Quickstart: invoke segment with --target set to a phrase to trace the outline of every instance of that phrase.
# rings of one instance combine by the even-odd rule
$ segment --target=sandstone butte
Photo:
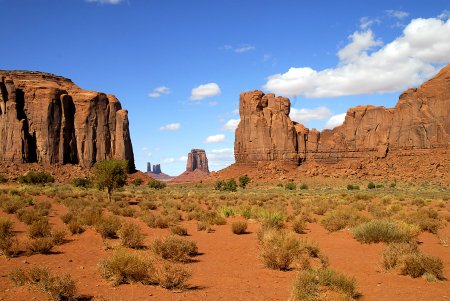
[[[410,88],[400,95],[398,102],[394,108],[370,106],[360,106],[348,110],[343,124],[331,130],[322,130],[310,129],[290,119],[290,99],[256,91],[241,93],[239,106],[240,122],[236,130],[234,149],[236,164],[222,172],[223,176],[235,176],[232,171],[240,166],[270,163],[280,166],[291,163],[298,166],[297,171],[301,171],[303,175],[316,175],[322,172],[330,176],[355,175],[359,176],[389,174],[397,169],[401,170],[404,166],[392,166],[396,164],[407,164],[411,172],[433,172],[423,177],[434,176],[434,169],[438,169],[438,182],[448,182],[450,135],[450,65],[444,68],[432,79],[424,83],[418,88]],[[420,169],[430,163],[437,165],[427,170]],[[356,170],[364,170],[357,175]],[[371,166],[372,170],[364,169]],[[410,174],[410,178],[415,176]]]
[[[49,165],[72,164],[84,167],[89,167],[99,160],[110,159],[128,159],[130,171],[135,170],[133,152],[129,129],[128,115],[127,111],[122,109],[121,104],[115,96],[98,92],[83,90],[73,83],[70,79],[46,73],[25,71],[0,71],[0,161],[18,163],[38,163],[42,165]]]
[[[201,149],[192,149],[190,153],[188,154],[188,158],[186,166],[186,171],[180,175],[174,178],[171,182],[176,183],[181,183],[199,181],[205,178],[210,174],[209,170],[208,161],[205,150]]]

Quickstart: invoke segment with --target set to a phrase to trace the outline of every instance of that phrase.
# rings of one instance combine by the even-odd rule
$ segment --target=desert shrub
[[[245,188],[248,184],[250,182],[250,178],[246,175],[244,175],[239,177],[239,185],[241,188]]]
[[[142,247],[144,238],[144,235],[142,234],[140,229],[138,225],[130,222],[125,222],[127,223],[122,224],[121,228],[119,229],[118,234],[121,240],[121,244],[124,246],[132,248],[137,248]]]
[[[219,190],[219,191],[223,190],[223,189],[225,182],[226,181],[221,180],[217,180],[214,185],[215,190]]]
[[[291,182],[287,182],[285,185],[285,189],[288,190],[296,190],[296,184],[294,182],[290,181]]]
[[[108,217],[103,217],[95,224],[95,228],[97,232],[101,235],[102,238],[116,238],[117,236],[117,232],[121,226],[121,224],[120,219],[116,216],[106,216]]]
[[[54,178],[49,174],[45,172],[40,172],[30,171],[26,174],[18,177],[18,182],[24,184],[41,184],[52,183],[54,182]]]
[[[52,238],[55,245],[62,245],[65,241],[67,234],[65,230],[54,230],[51,235]]]
[[[291,299],[295,301],[301,301],[305,300],[310,301],[317,301],[322,300],[320,293],[321,293],[320,287],[324,286],[345,296],[350,299],[356,299],[358,295],[356,288],[356,282],[354,278],[345,275],[328,268],[319,268],[321,269],[314,270],[310,269],[299,272],[294,282]]]
[[[76,178],[72,180],[72,185],[75,187],[89,188],[92,187],[92,182],[87,178]]]
[[[418,246],[416,242],[401,242],[399,243],[389,243],[383,251],[382,258],[383,256],[383,267],[387,270],[394,268],[400,265],[406,255],[419,253]]]
[[[188,234],[188,233],[187,229],[178,225],[177,225],[170,227],[170,229],[171,233],[176,235],[183,236],[187,236]]]
[[[9,256],[14,255],[15,251],[14,248],[14,244],[17,244],[17,240],[15,240],[13,229],[13,223],[11,220],[3,218],[0,217],[0,250],[5,256]]]
[[[235,215],[235,209],[232,207],[226,206],[222,206],[224,207],[219,208],[220,213],[222,217],[227,218]]]
[[[280,229],[284,227],[284,222],[285,218],[284,214],[283,214],[279,212],[263,210],[259,212],[258,217],[259,221],[260,221],[263,228],[275,228]]]
[[[129,283],[138,282],[146,284],[152,283],[154,282],[151,276],[154,272],[154,267],[152,262],[144,257],[136,253],[130,253],[123,250],[119,250],[107,257],[102,259],[99,263],[99,269],[103,278],[107,280],[112,281],[114,285],[119,285],[123,283]]]
[[[235,180],[233,179],[229,179],[225,181],[221,180],[218,180],[216,181],[214,186],[215,190],[224,191],[228,191],[233,192],[237,191],[237,184]]]
[[[18,269],[9,274],[9,279],[17,286],[21,286],[26,284],[35,285],[41,290],[49,295],[51,299],[56,301],[65,300],[73,300],[77,292],[76,283],[69,274],[59,275],[53,275],[44,267],[34,266],[28,272]]]
[[[366,223],[361,224],[356,227],[352,231],[353,235],[355,239],[363,243],[392,242],[406,242],[410,240],[415,236],[419,234],[420,230],[417,226],[398,221],[390,220],[373,220]]]
[[[17,196],[12,196],[14,197],[7,197],[1,202],[1,206],[5,212],[9,214],[13,214],[17,212],[20,209],[26,206],[26,203],[21,198]]]
[[[142,185],[143,181],[141,178],[135,178],[132,182],[132,183],[134,186],[138,186]]]
[[[431,232],[429,233],[437,234],[438,229],[442,226],[441,222],[438,218],[438,212],[432,209],[424,210],[426,209],[421,209],[414,212],[405,218],[405,222],[412,224],[417,225],[421,230]]]
[[[231,225],[232,232],[235,234],[245,234],[248,226],[246,221],[235,221],[237,222],[233,222]]]
[[[160,229],[168,228],[171,222],[169,217],[165,216],[149,214],[145,214],[141,216],[141,219],[148,227],[153,228],[162,228]]]
[[[6,183],[8,180],[5,176],[1,175],[0,176],[0,183]]]
[[[309,188],[307,184],[306,183],[302,183],[299,188],[302,190],[308,190]]]
[[[273,229],[267,229],[260,236],[260,242],[259,255],[266,267],[279,270],[287,270],[297,257],[301,251],[301,245],[300,240],[298,240],[294,233],[290,232]]]
[[[395,188],[396,187],[396,183],[392,183],[388,186],[391,188]]]
[[[376,187],[377,189],[382,188],[385,186],[381,184],[376,184]]]
[[[136,214],[136,210],[128,205],[128,203],[123,201],[119,201],[121,202],[116,202],[109,206],[108,207],[109,211],[114,214],[117,215],[128,217],[134,217]]]
[[[43,254],[49,254],[51,250],[55,245],[55,243],[53,237],[36,237],[38,238],[30,239],[27,244],[27,249],[30,254],[38,254],[36,253]]]
[[[72,234],[80,234],[84,232],[85,230],[82,223],[77,219],[72,219],[67,225],[67,226],[69,230]]]
[[[144,200],[144,201],[138,203],[139,207],[143,210],[156,210],[158,208],[157,204],[153,201],[148,200]]]
[[[77,219],[82,225],[93,226],[102,218],[102,210],[101,208],[93,207],[87,207],[77,212],[76,211]]]
[[[375,184],[373,182],[369,182],[367,187],[368,189],[372,189],[376,188]]]
[[[169,262],[163,262],[156,270],[155,277],[160,286],[167,289],[183,289],[187,287],[186,281],[191,277],[191,273],[189,269],[180,264],[176,264]]]
[[[28,233],[31,238],[36,238],[47,237],[51,236],[51,227],[49,222],[47,218],[42,218],[40,219],[35,221],[29,226]]]
[[[176,262],[187,262],[191,261],[191,257],[195,256],[198,252],[198,248],[195,242],[178,236],[171,235],[164,238],[157,238],[153,240],[151,247],[154,253],[158,255],[162,258],[168,260]]]
[[[426,205],[424,200],[422,199],[414,198],[416,199],[412,199],[411,201],[411,205],[416,205],[414,206],[422,207]]]
[[[297,217],[293,220],[292,224],[292,228],[295,233],[300,234],[304,234],[305,232],[306,226],[306,222],[304,218],[302,217]]]
[[[402,267],[401,265],[400,271],[402,275],[408,275],[415,278],[422,276],[426,273],[433,276],[438,279],[444,279],[443,272],[443,268],[444,268],[442,260],[438,257],[419,253],[413,253],[405,256],[402,262]]]
[[[148,187],[154,189],[159,190],[165,188],[167,186],[165,182],[159,181],[155,179],[151,179],[148,183]]]
[[[320,221],[321,225],[330,232],[334,232],[343,229],[348,226],[352,227],[353,226],[357,225],[366,220],[360,212],[352,208],[344,208],[338,208],[338,209],[326,212],[322,219]]]
[[[350,184],[347,185],[347,190],[359,190],[360,188],[358,185]]]

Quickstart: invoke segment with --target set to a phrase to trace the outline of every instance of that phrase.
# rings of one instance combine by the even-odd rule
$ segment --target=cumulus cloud
[[[216,96],[221,94],[221,90],[218,84],[216,83],[206,83],[208,84],[203,84],[198,86],[198,87],[192,89],[190,99],[193,100],[200,100],[205,98],[210,97]]]
[[[211,167],[224,167],[234,163],[234,153],[233,149],[229,148],[225,148],[221,149],[214,149],[210,151],[207,152],[208,160],[208,165]]]
[[[386,10],[386,12],[388,16],[393,17],[399,19],[404,19],[404,18],[409,16],[409,13],[404,11],[398,10]]]
[[[243,44],[236,46],[228,45],[224,45],[222,48],[222,49],[235,52],[236,53],[243,53],[255,50],[256,48],[255,46],[248,44]]]
[[[233,132],[234,131],[235,131],[240,121],[240,119],[229,119],[224,126],[224,130]]]
[[[225,139],[225,135],[221,134],[217,134],[217,135],[208,136],[205,141],[205,143],[214,143],[223,142]]]
[[[332,129],[338,126],[342,125],[345,119],[346,113],[344,113],[340,114],[331,116],[327,122],[326,123],[325,128],[330,129]]]
[[[124,0],[84,0],[87,2],[92,3],[107,4],[111,4],[113,5],[118,4],[122,2],[124,2]]]
[[[376,39],[371,30],[356,32],[349,37],[350,43],[338,51],[339,62],[336,67],[322,70],[315,70],[309,67],[290,68],[287,72],[270,76],[264,86],[265,90],[286,96],[303,96],[311,98],[333,97],[374,93],[397,92],[407,87],[416,86],[434,75],[441,66],[450,62],[450,19],[444,20],[437,18],[413,19],[403,30],[402,35],[386,45],[382,46],[380,40]]]
[[[309,109],[304,109],[306,108],[299,109],[291,108],[290,114],[290,118],[294,121],[301,123],[305,123],[312,120],[322,120],[330,116],[331,112],[328,108],[324,107],[317,107],[319,108]]]
[[[170,88],[169,88],[165,86],[159,86],[161,87],[156,87],[152,92],[147,95],[150,97],[155,98],[159,97],[163,94],[170,94],[171,92]]]
[[[161,161],[164,163],[169,164],[175,162],[175,159],[173,158],[165,158]]]
[[[180,123],[171,123],[166,125],[165,125],[161,127],[160,128],[161,131],[174,131],[180,129],[181,126]]]

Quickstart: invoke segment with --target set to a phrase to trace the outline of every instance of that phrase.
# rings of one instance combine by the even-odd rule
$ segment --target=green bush
[[[159,181],[155,179],[151,179],[148,183],[148,187],[154,189],[159,190],[165,188],[167,186],[165,182]]]
[[[373,220],[366,223],[359,225],[352,230],[353,235],[355,239],[363,243],[394,242],[408,242],[414,237],[419,234],[420,230],[417,226],[398,221],[390,220]]]
[[[302,183],[299,188],[302,190],[308,190],[309,188],[307,184],[303,183]]]
[[[72,185],[75,187],[89,188],[92,187],[92,183],[89,179],[85,178],[76,178],[72,180]]]
[[[285,189],[288,190],[296,190],[296,184],[294,182],[290,181],[291,182],[287,182],[285,185]]]
[[[138,186],[142,185],[143,181],[141,178],[135,178],[132,182],[132,183],[134,186]]]
[[[216,181],[214,186],[215,188],[215,190],[224,191],[228,191],[233,192],[237,191],[237,184],[235,180],[233,179],[228,179],[227,181],[219,180]]]
[[[372,189],[376,188],[375,184],[373,182],[369,182],[367,187],[369,188],[367,189]]]
[[[239,185],[241,188],[245,188],[250,181],[250,178],[246,175],[244,175],[239,177]]]
[[[359,190],[360,188],[358,185],[350,184],[347,185],[347,190]]]
[[[45,172],[38,172],[30,171],[24,175],[18,177],[18,182],[24,184],[41,184],[52,183],[54,182],[54,178],[49,174]]]
[[[113,190],[122,187],[126,184],[127,176],[128,165],[128,161],[124,160],[104,160],[95,163],[93,170],[94,175],[97,186],[100,190],[106,189],[108,194],[108,200],[111,201],[111,197]]]
[[[5,176],[1,175],[0,176],[0,183],[6,183],[8,180]]]

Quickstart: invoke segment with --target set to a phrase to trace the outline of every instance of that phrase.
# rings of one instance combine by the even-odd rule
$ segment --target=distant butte
[[[172,182],[176,182],[180,183],[185,182],[192,182],[199,181],[205,178],[209,175],[209,170],[208,161],[205,150],[201,149],[192,149],[190,153],[188,154],[188,158],[186,167],[186,171],[177,177],[172,180]]]

